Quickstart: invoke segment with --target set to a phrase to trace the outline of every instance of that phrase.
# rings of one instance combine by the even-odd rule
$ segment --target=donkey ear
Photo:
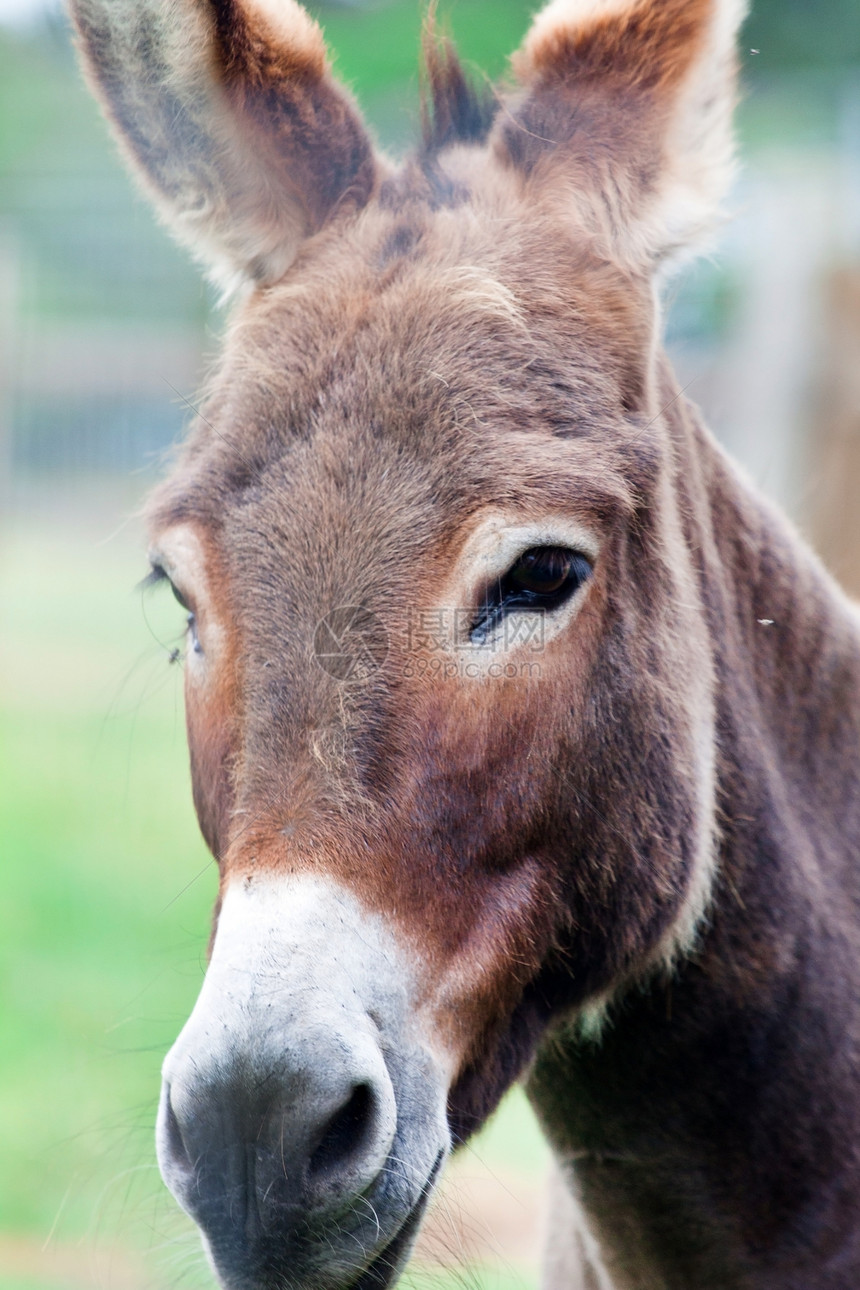
[[[376,182],[377,165],[370,140],[348,94],[331,78],[321,31],[294,0],[75,0],[73,0],[72,11],[87,72],[134,169],[139,173],[166,223],[226,289],[246,277],[265,284],[278,280],[290,264],[302,239],[320,228],[332,212],[359,208],[367,202]]]
[[[506,161],[574,204],[608,253],[635,267],[654,267],[698,245],[710,231],[733,174],[732,112],[736,95],[735,37],[745,12],[746,0],[553,0],[537,17],[512,66],[524,93],[507,117],[498,120],[496,146]]]

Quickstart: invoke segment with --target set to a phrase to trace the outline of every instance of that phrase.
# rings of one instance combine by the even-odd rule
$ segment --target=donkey
[[[293,0],[72,0],[84,63],[127,156],[168,224],[234,298],[221,359],[186,447],[150,504],[152,580],[169,582],[188,615],[185,680],[194,804],[221,875],[209,966],[198,1002],[165,1063],[156,1145],[165,1182],[199,1226],[219,1283],[229,1290],[383,1290],[398,1279],[446,1157],[489,1117],[507,1087],[522,1077],[554,1154],[556,1177],[544,1282],[552,1290],[855,1290],[860,1282],[860,640],[857,614],[798,536],[726,459],[679,390],[660,348],[659,280],[708,235],[730,176],[738,0],[553,0],[535,19],[501,92],[472,89],[449,42],[430,35],[423,142],[399,168],[379,153],[328,64],[320,30]]]

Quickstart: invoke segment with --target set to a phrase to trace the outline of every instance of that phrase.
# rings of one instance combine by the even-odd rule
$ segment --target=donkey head
[[[157,1148],[167,1184],[199,1225],[225,1287],[381,1288],[400,1270],[443,1158],[487,1117],[556,1018],[593,1011],[622,985],[688,949],[708,898],[714,825],[712,670],[686,502],[690,432],[659,351],[655,278],[705,233],[730,169],[729,124],[739,0],[552,0],[513,61],[516,87],[495,98],[471,92],[449,46],[428,41],[429,104],[421,149],[399,170],[377,154],[348,96],[330,74],[319,29],[292,0],[73,0],[84,62],[125,149],[168,224],[237,296],[218,369],[184,454],[151,503],[152,565],[189,611],[185,690],[195,805],[221,874],[211,961],[199,1001],[165,1064]]]

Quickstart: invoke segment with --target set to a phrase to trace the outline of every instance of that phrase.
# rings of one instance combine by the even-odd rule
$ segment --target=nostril
[[[347,1099],[329,1120],[310,1159],[309,1166],[309,1178],[319,1180],[334,1171],[343,1172],[356,1157],[362,1155],[370,1140],[375,1116],[375,1097],[372,1089],[366,1082],[355,1086]]]
[[[166,1089],[164,1124],[165,1142],[172,1164],[183,1170],[190,1172],[193,1168],[191,1160],[184,1142],[179,1122],[173,1106],[170,1087]]]

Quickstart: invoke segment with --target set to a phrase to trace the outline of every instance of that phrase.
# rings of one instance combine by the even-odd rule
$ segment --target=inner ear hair
[[[70,0],[80,51],[87,73],[133,171],[139,176],[165,223],[225,289],[251,279],[268,286],[288,269],[302,240],[332,217],[345,218],[366,204],[377,184],[377,162],[371,142],[349,94],[332,78],[320,29],[294,0],[254,4],[234,0]]]
[[[733,175],[732,113],[736,97],[736,33],[746,11],[743,0],[555,0],[538,15],[512,65],[522,91],[507,113],[499,116],[492,142],[498,159],[522,172],[533,186],[553,191],[564,208],[599,241],[606,255],[635,269],[654,269],[700,248],[712,231]]]

